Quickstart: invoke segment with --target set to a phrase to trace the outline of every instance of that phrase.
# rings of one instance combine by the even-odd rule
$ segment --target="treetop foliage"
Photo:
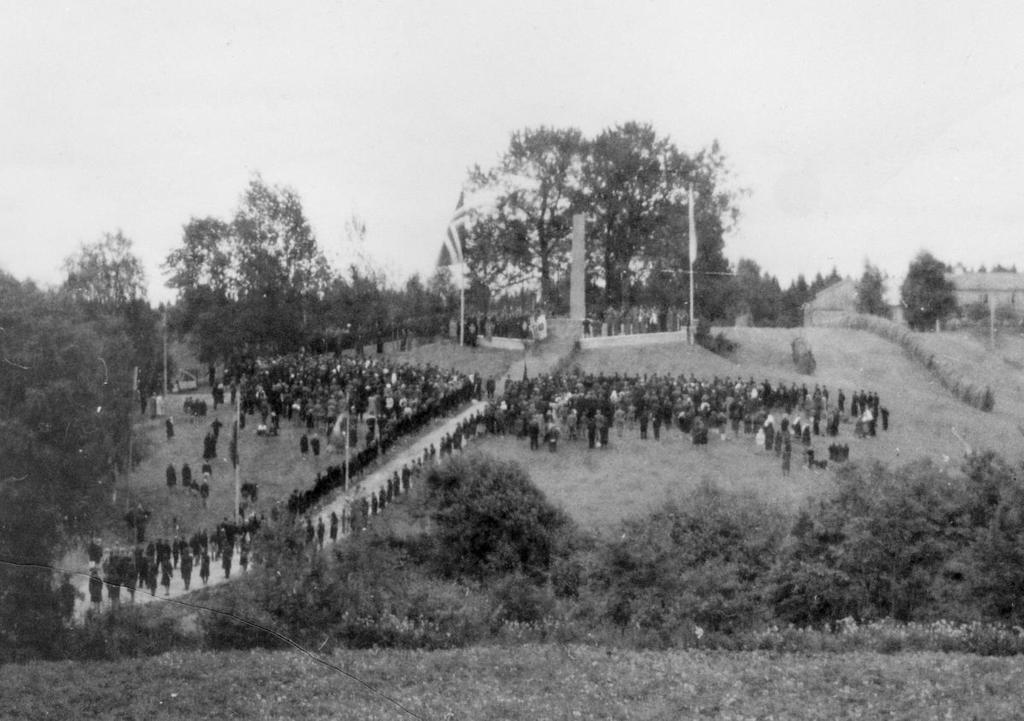
[[[911,263],[901,289],[902,301],[905,307],[905,317],[911,327],[918,330],[927,330],[934,327],[936,321],[943,319],[953,312],[956,306],[953,284],[945,278],[946,266],[927,251],[921,251]]]
[[[572,215],[583,212],[587,217],[587,278],[593,303],[603,307],[642,303],[685,305],[688,280],[678,271],[688,264],[687,187],[692,184],[697,195],[696,223],[699,240],[696,267],[700,272],[727,272],[722,237],[739,217],[735,201],[740,192],[728,188],[728,168],[718,144],[689,156],[647,124],[629,122],[610,128],[589,140],[577,129],[529,128],[514,132],[505,155],[493,169],[473,168],[467,184],[472,194],[494,199],[491,207],[475,210],[468,259],[471,273],[489,283],[510,284],[527,277],[539,277],[543,297],[555,306],[564,301],[555,277],[568,271]],[[720,294],[712,291],[727,280],[711,274],[702,279],[709,292],[703,295],[713,317],[721,316]]]

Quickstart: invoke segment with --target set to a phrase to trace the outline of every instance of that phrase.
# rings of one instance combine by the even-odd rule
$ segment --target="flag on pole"
[[[460,192],[460,196],[453,215],[448,224],[445,241],[440,253],[437,265],[442,266],[460,265],[464,263],[464,236],[465,232],[463,226],[464,221],[469,211],[464,205],[464,192]]]
[[[697,246],[697,242],[695,226],[694,207],[694,197],[692,185],[688,187],[688,201],[689,211],[688,215],[689,255],[689,260],[691,264],[696,260]]]

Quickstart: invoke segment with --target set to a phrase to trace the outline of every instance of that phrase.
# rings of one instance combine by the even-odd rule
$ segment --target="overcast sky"
[[[120,228],[134,243],[148,270],[151,299],[169,299],[159,266],[191,216],[231,217],[252,174],[297,191],[327,256],[338,261],[346,222],[354,213],[366,221],[371,254],[400,275],[430,272],[468,167],[495,163],[514,129],[537,125],[576,126],[589,136],[625,120],[648,121],[685,151],[695,151],[718,139],[732,166],[734,186],[748,189],[737,230],[725,239],[728,258],[751,257],[786,284],[799,272],[811,275],[836,265],[842,274],[859,275],[865,257],[897,276],[917,251],[927,248],[947,262],[1024,265],[1024,14],[1015,3],[919,2],[529,2],[65,3],[0,1],[0,268],[47,285],[60,281],[60,262],[80,245]]]

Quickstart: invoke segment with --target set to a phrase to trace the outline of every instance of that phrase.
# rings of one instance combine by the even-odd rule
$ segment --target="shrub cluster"
[[[221,589],[223,613],[205,616],[203,645],[214,648],[275,647],[281,638],[257,629],[264,626],[308,646],[451,648],[488,642],[513,643],[551,640],[636,647],[792,651],[953,651],[997,655],[1024,653],[1024,563],[1024,474],[990,452],[970,456],[958,475],[921,460],[893,470],[878,464],[846,467],[794,517],[752,495],[728,493],[709,484],[640,518],[625,521],[609,536],[584,535],[532,485],[520,467],[478,455],[456,458],[432,471],[421,499],[432,523],[401,537],[372,528],[322,554],[304,543],[299,529],[272,525],[266,530],[258,566],[244,583]],[[129,614],[111,614],[82,631],[75,655],[100,658],[161,651],[180,644],[196,644],[162,621],[144,624]]]
[[[810,346],[804,337],[797,337],[791,343],[792,358],[795,366],[798,373],[805,375],[813,375],[816,369],[816,362]]]
[[[711,325],[707,319],[698,318],[695,329],[694,339],[696,343],[707,350],[724,357],[729,357],[735,353],[737,347],[735,342],[731,341],[722,331],[712,335],[710,331]]]
[[[993,410],[995,403],[994,393],[988,385],[983,385],[960,372],[953,363],[935,356],[908,327],[877,316],[858,314],[847,314],[834,322],[835,325],[848,328],[867,331],[899,345],[909,357],[921,364],[933,374],[942,386],[963,402],[988,413]]]

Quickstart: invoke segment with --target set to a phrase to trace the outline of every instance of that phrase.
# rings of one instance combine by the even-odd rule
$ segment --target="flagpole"
[[[696,245],[693,186],[691,182],[688,187],[688,205],[689,259],[689,275],[690,279],[689,290],[689,322],[688,333],[690,346],[695,344],[695,322],[696,318],[695,307],[694,273],[693,268]]]
[[[465,309],[465,301],[464,297],[465,291],[465,270],[461,263],[460,266],[460,315],[459,342],[460,346],[464,346]]]
[[[240,491],[240,475],[239,471],[240,459],[239,437],[240,425],[240,411],[241,387],[239,387],[239,391],[236,395],[236,401],[234,431],[234,456],[232,460],[234,461],[234,521],[237,526],[239,519]]]
[[[348,394],[346,391],[346,404],[347,408],[346,413],[345,444],[345,464],[344,487],[347,492],[350,488],[349,477],[349,444],[350,430],[351,408],[349,404]]]

